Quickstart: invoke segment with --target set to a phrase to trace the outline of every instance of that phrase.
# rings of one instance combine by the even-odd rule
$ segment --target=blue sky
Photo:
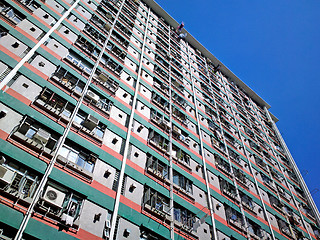
[[[184,21],[186,29],[203,45],[243,81],[271,105],[270,111],[279,118],[278,127],[284,138],[310,190],[320,189],[320,156],[319,123],[320,113],[319,109],[320,99],[319,65],[320,51],[320,1],[312,0],[307,1],[289,0],[276,1],[272,0],[267,1],[231,0],[200,0],[196,1],[184,0],[167,1],[163,0],[156,1],[174,18],[179,22]],[[319,209],[320,207],[320,191],[312,195]]]

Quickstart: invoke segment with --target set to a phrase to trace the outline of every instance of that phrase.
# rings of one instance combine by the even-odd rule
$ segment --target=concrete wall
[[[97,205],[89,201],[85,200],[83,204],[82,213],[81,211],[80,220],[80,228],[81,228],[86,231],[101,238],[103,237],[103,233],[106,219],[107,219],[108,214],[108,210],[104,209]],[[95,221],[95,215],[97,214],[101,214],[100,219]]]
[[[23,117],[23,116],[10,108],[1,103],[0,104],[0,112],[2,111],[6,112],[6,116],[0,119],[0,129],[8,134],[10,134],[15,127],[18,126]]]
[[[21,74],[11,86],[12,89],[22,95],[28,99],[33,102],[40,93],[42,91],[42,87],[41,87],[27,78],[22,75]]]
[[[130,150],[128,158],[133,162],[138,165],[142,168],[145,169],[146,165],[147,157],[146,153],[145,153],[133,145],[131,145],[130,148]]]
[[[139,227],[128,221],[122,218],[120,218],[119,221],[119,228],[117,232],[117,236],[116,239],[119,240],[136,240],[140,239],[140,231]],[[126,229],[128,233],[130,230],[130,234],[127,236],[125,235],[125,231]]]

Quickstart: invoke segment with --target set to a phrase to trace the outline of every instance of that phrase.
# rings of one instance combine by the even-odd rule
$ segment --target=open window
[[[148,172],[149,173],[160,178],[168,181],[169,177],[169,166],[154,156],[150,155],[152,154],[147,154],[147,160],[146,169]]]
[[[47,157],[52,157],[53,150],[55,149],[57,142],[60,136],[54,132],[50,129],[31,118],[26,115],[24,118],[16,129],[9,137],[15,141],[15,143],[18,143],[28,147],[32,151],[43,154]]]
[[[93,175],[93,172],[96,160],[97,160],[97,156],[82,147],[81,147],[70,141],[66,141],[65,143],[60,149],[58,153],[57,162],[65,166],[71,170],[85,177],[85,178],[92,179]]]
[[[156,217],[164,219],[164,218],[169,220],[171,215],[170,211],[169,202],[169,198],[164,196],[148,186],[144,186],[143,203],[143,208],[144,210],[149,212],[156,216]]]
[[[7,156],[0,155],[0,180],[1,192],[3,192],[3,195],[8,196],[8,198],[15,199],[16,203],[21,200],[26,203],[30,203],[34,195],[36,189],[39,183],[39,175],[35,172],[22,164]]]

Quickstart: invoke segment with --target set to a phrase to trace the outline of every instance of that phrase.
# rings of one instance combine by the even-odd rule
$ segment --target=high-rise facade
[[[98,239],[198,239],[202,240],[261,239],[320,239],[320,216],[306,185],[275,124],[278,119],[267,110],[271,107],[239,79],[185,30],[155,2],[150,0],[0,0],[0,239]]]

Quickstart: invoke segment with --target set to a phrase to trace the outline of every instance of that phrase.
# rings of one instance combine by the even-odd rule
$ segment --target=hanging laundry
[[[187,35],[187,33],[181,33],[180,35],[179,33],[178,40],[179,41],[181,39],[185,39]]]
[[[182,23],[177,27],[176,32],[178,32],[176,33],[181,32],[181,30],[182,30],[184,26],[184,22],[180,22]]]

